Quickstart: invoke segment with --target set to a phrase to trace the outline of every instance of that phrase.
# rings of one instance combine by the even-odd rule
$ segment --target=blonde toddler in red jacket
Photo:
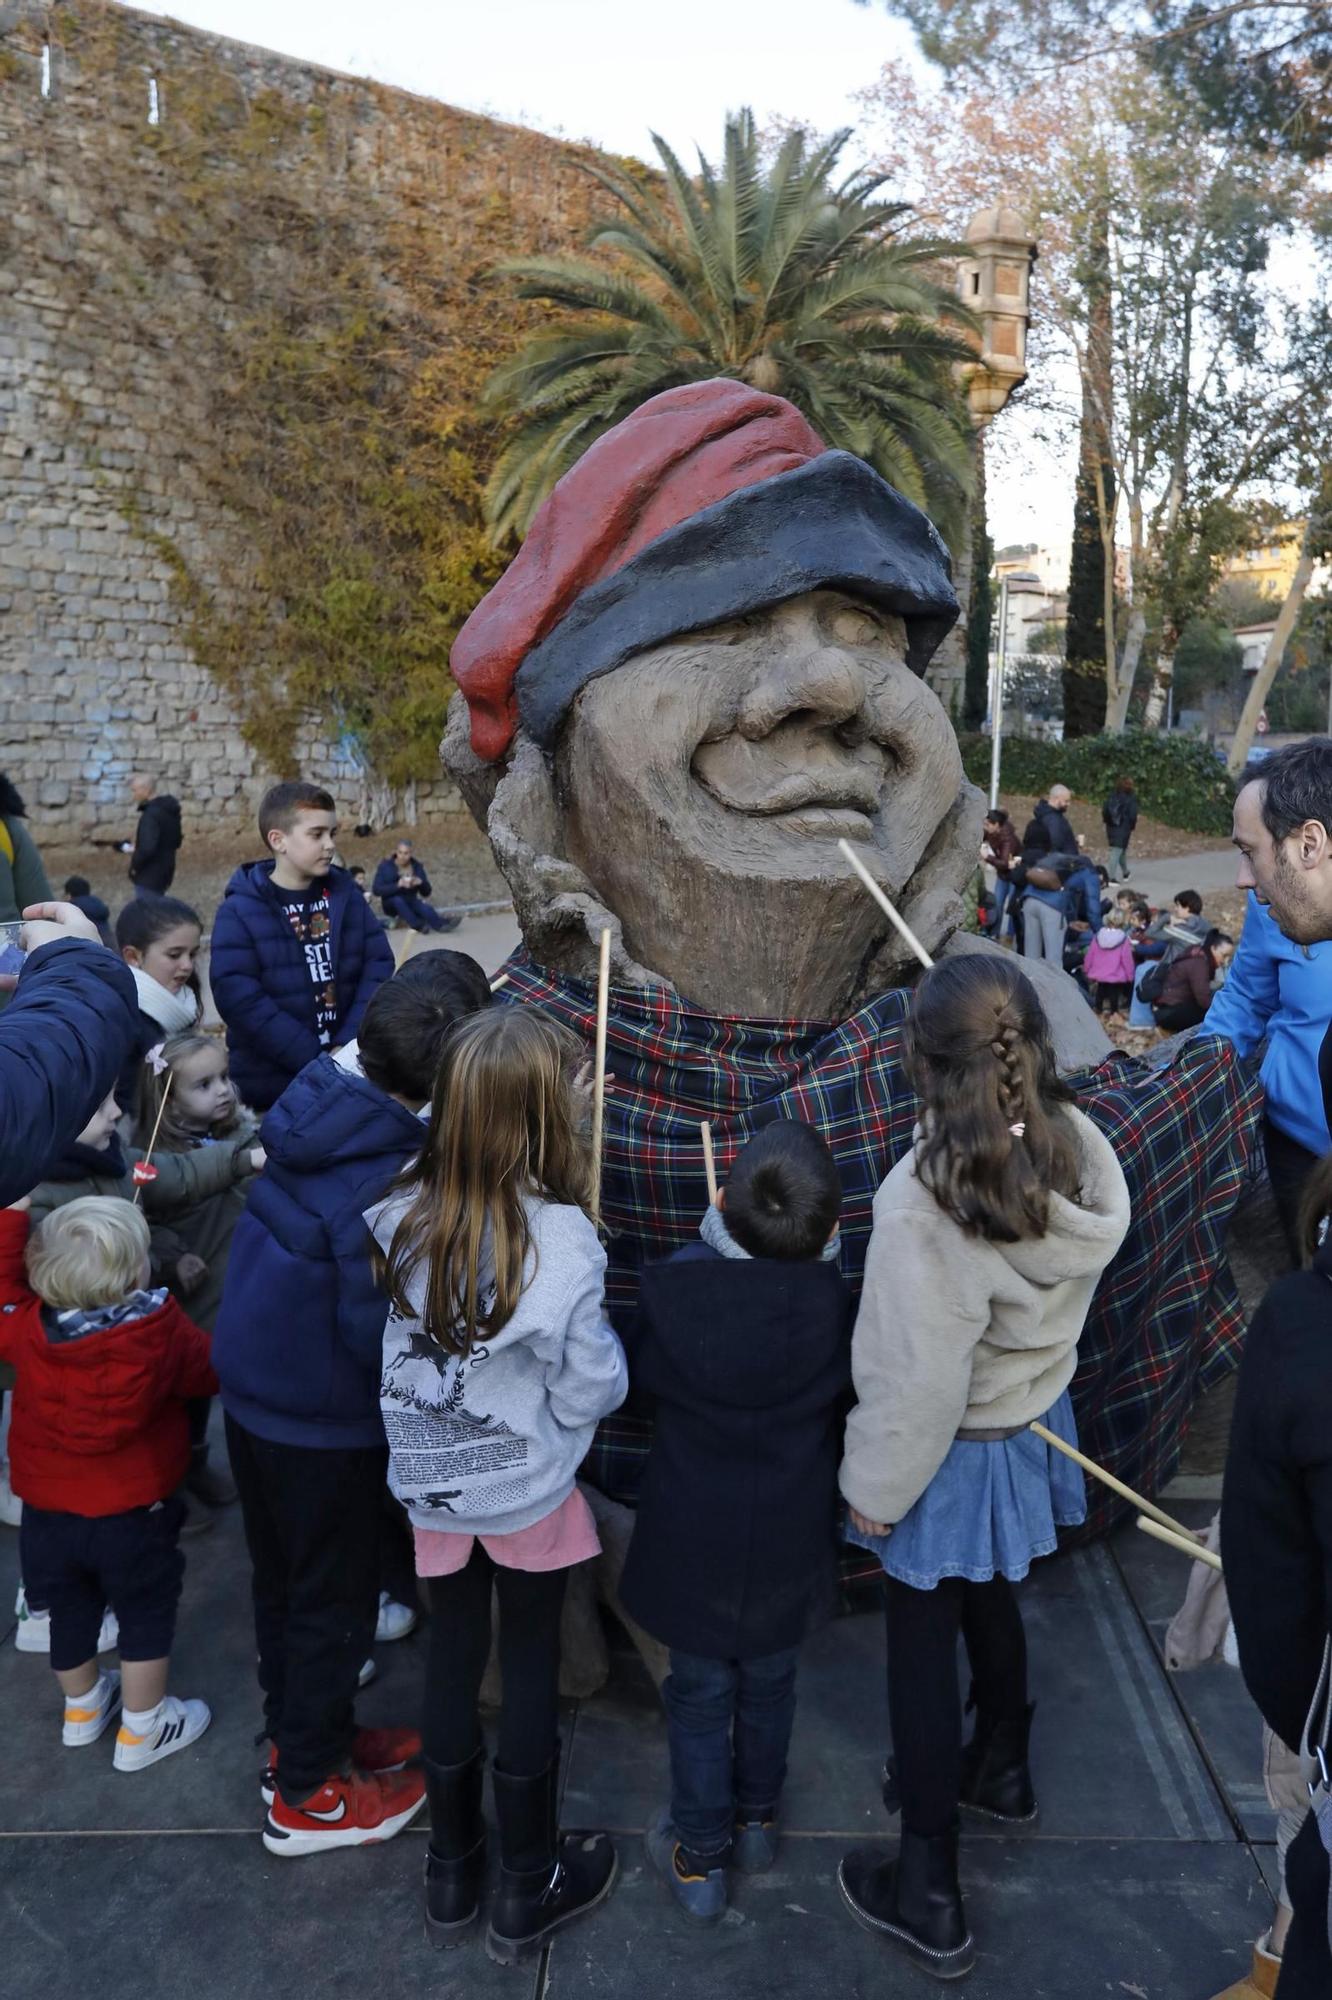
[[[17,1368],[9,1444],[12,1488],[24,1502],[20,1533],[21,1566],[28,1590],[50,1609],[50,1662],[65,1697],[63,1743],[70,1748],[91,1746],[121,1714],[113,1756],[116,1770],[137,1771],[195,1742],[212,1720],[206,1703],[169,1696],[166,1686],[184,1565],[177,1545],[184,1509],[176,1494],[190,1462],[187,1401],[216,1391],[208,1341],[164,1289],[149,1290],[149,1228],[139,1208],[119,1198],[78,1199],[49,1213],[30,1234],[26,1199],[0,1212],[0,1357]],[[96,1640],[107,1603],[119,1619],[120,1673],[99,1667]]]

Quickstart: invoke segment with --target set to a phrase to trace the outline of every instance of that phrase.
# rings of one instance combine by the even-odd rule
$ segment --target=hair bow
[[[154,1075],[160,1075],[169,1068],[164,1055],[164,1042],[160,1042],[148,1050],[144,1058],[145,1063],[151,1065]]]
[[[1024,1121],[1019,1121],[1009,1125],[1008,1129],[1012,1135],[1018,1138],[1022,1138],[1025,1134],[1026,1126]]]

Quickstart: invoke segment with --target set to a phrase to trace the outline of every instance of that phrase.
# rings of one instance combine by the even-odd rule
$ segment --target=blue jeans
[[[672,1778],[672,1820],[684,1848],[714,1866],[724,1865],[736,1822],[774,1819],[786,1773],[786,1760],[794,1717],[798,1650],[742,1661],[707,1659],[671,1649],[671,1671],[661,1690],[667,1716]]]
[[[997,875],[994,893],[994,909],[992,935],[996,940],[1002,936],[1009,904],[1015,893],[1015,885],[1012,881]]]

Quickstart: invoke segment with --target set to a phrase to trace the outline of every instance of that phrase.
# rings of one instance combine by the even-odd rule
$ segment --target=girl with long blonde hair
[[[423,1738],[432,1830],[426,1870],[426,1934],[438,1946],[454,1943],[476,1922],[485,1854],[478,1693],[490,1646],[492,1592],[498,1595],[503,1696],[494,1783],[502,1872],[486,1940],[490,1956],[506,1964],[537,1950],[552,1932],[603,1898],[613,1882],[616,1856],[605,1835],[557,1837],[559,1630],[568,1567],[599,1553],[595,1524],[574,1479],[598,1420],[620,1405],[626,1390],[625,1356],[603,1310],[605,1255],[587,1210],[592,1160],[579,1124],[575,1076],[584,1053],[573,1035],[534,1009],[503,1005],[461,1022],[445,1048],[422,1153],[370,1217],[391,1309],[385,1333],[381,1405],[390,1451],[390,1482],[413,1522],[418,1572],[427,1581],[432,1613]]]

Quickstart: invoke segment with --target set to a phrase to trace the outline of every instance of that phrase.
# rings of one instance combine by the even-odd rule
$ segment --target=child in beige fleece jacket
[[[885,1864],[874,1849],[848,1854],[838,1875],[843,1896],[855,1917],[937,1976],[960,1977],[975,1959],[957,1877],[958,1804],[998,1822],[1030,1821],[1037,1815],[1027,1759],[1030,1726],[1024,1629],[1012,1585],[1057,1544],[1057,1529],[1086,1518],[1082,1474],[1027,1428],[1036,1419],[1071,1444],[1077,1441],[1068,1389],[1091,1296],[1129,1228],[1129,1192],[1113,1149],[1061,1084],[1037,994],[1012,959],[972,953],[939,963],[916,990],[907,1055],[922,1107],[913,1145],[879,1188],[851,1356],[858,1403],[848,1419],[840,1486],[849,1506],[849,1538],[878,1554],[886,1574],[890,1721],[895,1754],[885,1773],[884,1803],[903,1812],[900,1856]],[[963,1751],[955,1653],[959,1629],[969,1652],[977,1720],[972,1742]]]

